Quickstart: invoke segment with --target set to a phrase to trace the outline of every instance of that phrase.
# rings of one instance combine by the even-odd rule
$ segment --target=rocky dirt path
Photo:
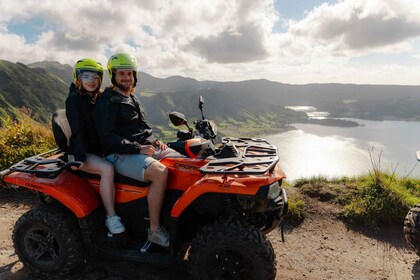
[[[420,279],[420,258],[408,248],[403,239],[402,229],[389,229],[378,232],[372,232],[350,229],[335,217],[338,209],[330,204],[307,198],[307,203],[310,207],[308,216],[304,223],[297,227],[285,227],[285,243],[281,242],[280,231],[271,232],[268,237],[271,241],[277,256],[277,279],[287,280],[300,279],[393,279],[397,280]],[[35,280],[17,259],[12,246],[11,235],[14,224],[19,217],[30,208],[34,201],[27,193],[0,190],[0,280]],[[92,280],[107,279],[116,280],[143,279],[147,280],[170,279],[170,269],[166,267],[124,262],[112,262],[95,259],[89,259],[78,275],[67,278],[71,280],[82,279]]]

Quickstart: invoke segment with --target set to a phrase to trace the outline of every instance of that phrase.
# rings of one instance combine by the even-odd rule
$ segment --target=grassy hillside
[[[294,185],[288,187],[290,199],[290,212],[289,221],[294,222],[301,222],[306,216],[307,203],[311,203],[305,197],[319,200],[320,201],[329,201],[336,205],[339,210],[338,214],[341,219],[351,224],[374,228],[379,228],[391,225],[395,225],[401,227],[405,216],[410,208],[420,202],[420,179],[406,178],[400,178],[393,175],[377,171],[371,173],[363,176],[351,178],[344,177],[329,180],[324,177],[315,177],[307,179],[303,178],[296,181]]]
[[[259,106],[254,99],[243,99],[238,96],[225,94],[220,92],[206,90],[202,90],[198,92],[174,92],[170,94],[156,93],[152,95],[148,94],[141,94],[141,98],[147,117],[153,125],[158,126],[167,133],[169,121],[168,112],[177,111],[183,113],[188,119],[191,126],[194,120],[201,119],[201,115],[198,105],[198,96],[202,95],[205,101],[204,108],[204,116],[209,119],[215,120],[222,135],[255,137],[259,135],[280,132],[292,129],[287,125],[302,118],[306,119],[305,114],[288,109],[281,106],[271,105]],[[177,134],[172,133],[173,137]]]
[[[3,125],[0,131],[0,170],[7,168],[16,163],[26,158],[46,151],[55,148],[55,142],[51,130],[27,117],[23,114],[18,119],[14,120],[10,118],[0,118]]]
[[[45,124],[49,124],[51,119],[52,112],[57,108],[63,108],[65,99],[68,92],[68,86],[63,81],[42,68],[30,68],[23,64],[19,63],[12,63],[4,60],[0,60],[0,105],[1,103],[0,117],[5,117],[10,116],[14,118],[21,115],[20,109],[30,113],[31,118]]]
[[[29,67],[34,69],[39,68],[47,70],[50,73],[61,79],[66,85],[69,85],[73,80],[73,76],[72,74],[73,70],[72,66],[71,66],[67,64],[64,65],[56,61],[45,61],[41,62],[38,62],[26,65]]]

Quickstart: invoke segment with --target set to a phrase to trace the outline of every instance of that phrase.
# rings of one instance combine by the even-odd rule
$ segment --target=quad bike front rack
[[[265,140],[260,138],[222,138],[224,145],[230,145],[237,153],[236,157],[218,159],[208,162],[207,164],[200,168],[200,172],[204,174],[232,174],[255,175],[261,175],[273,170],[279,160],[278,151],[276,147]]]

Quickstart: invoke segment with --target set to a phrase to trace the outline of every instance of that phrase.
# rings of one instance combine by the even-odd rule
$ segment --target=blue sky
[[[338,1],[314,0],[299,0],[295,1],[281,0],[274,0],[274,6],[275,10],[279,13],[280,18],[278,22],[273,26],[273,31],[280,33],[287,32],[287,26],[284,24],[287,23],[287,20],[300,20],[304,18],[306,14],[314,8],[324,3],[328,4],[332,3],[336,3]]]
[[[92,57],[106,65],[107,59],[112,53],[124,51],[134,54],[140,63],[140,70],[161,78],[178,75],[204,80],[233,81],[262,78],[292,84],[323,83],[392,84],[420,85],[420,0],[341,0],[333,1],[311,0],[231,0],[143,1],[123,0],[116,3],[111,0],[83,1],[47,0],[24,0],[16,1],[0,0],[0,59],[25,63],[49,60],[72,65],[81,57]]]
[[[305,11],[309,11],[318,6],[324,3],[335,3],[338,1],[318,0],[297,0],[293,1],[283,0],[276,0],[275,2],[274,0],[274,5],[277,11],[288,18],[294,19],[298,20],[303,18],[304,16]]]

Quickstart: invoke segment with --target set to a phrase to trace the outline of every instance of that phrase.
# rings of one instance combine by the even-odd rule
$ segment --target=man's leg
[[[152,232],[157,230],[160,225],[160,213],[162,206],[165,193],[168,175],[168,169],[164,165],[157,161],[149,165],[145,171],[144,176],[146,181],[151,181],[151,186],[150,184],[147,197],[148,203],[150,222],[150,229]]]

